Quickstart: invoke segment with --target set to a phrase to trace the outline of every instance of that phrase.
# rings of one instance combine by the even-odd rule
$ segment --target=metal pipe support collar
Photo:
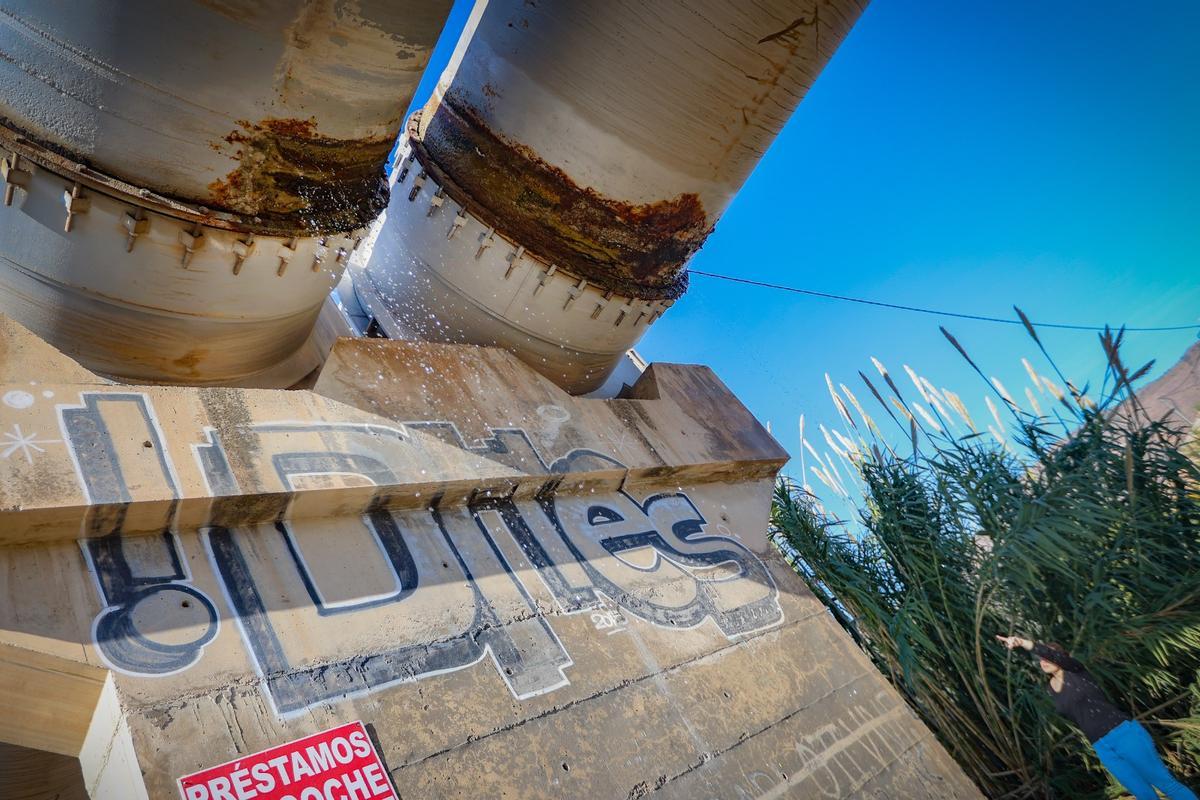
[[[646,300],[619,294],[534,254],[476,215],[473,209],[452,198],[406,140],[402,142],[393,176],[392,200],[374,238],[355,261],[366,268],[356,284],[363,299],[391,337],[404,338],[415,334],[424,339],[505,347],[572,393],[584,393],[600,386],[619,360],[675,300]]]
[[[287,386],[318,365],[310,359],[291,359],[307,340],[322,305],[364,234],[362,230],[334,236],[269,236],[212,224],[215,217],[105,179],[86,169],[62,169],[66,161],[29,141],[5,140],[0,166],[4,200],[0,208],[0,309],[94,371],[132,381],[198,384],[236,383],[289,362],[273,381]]]

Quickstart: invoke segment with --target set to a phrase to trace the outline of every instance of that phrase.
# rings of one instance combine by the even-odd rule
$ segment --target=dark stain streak
[[[818,18],[817,11],[815,8],[812,17],[808,18],[800,17],[781,30],[766,36],[758,40],[757,44],[764,44],[783,37],[787,35],[800,26],[812,26],[816,24]]]

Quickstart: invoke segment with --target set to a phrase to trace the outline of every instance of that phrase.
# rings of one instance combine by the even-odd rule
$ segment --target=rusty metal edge
[[[454,202],[489,227],[507,241],[520,245],[519,240],[504,232],[505,227],[502,220],[497,219],[483,203],[478,202],[445,171],[437,163],[424,146],[419,133],[422,110],[418,109],[406,120],[405,129],[412,155],[422,167]],[[687,268],[681,270],[679,279],[666,287],[649,287],[613,276],[608,283],[602,284],[593,277],[586,278],[588,283],[620,295],[640,300],[653,301],[676,300],[686,292],[689,284]],[[525,254],[545,264],[556,264],[559,272],[564,272],[578,279],[585,277],[568,264],[559,263],[527,247]]]
[[[24,133],[7,118],[0,117],[0,148],[27,159],[50,172],[123,202],[177,219],[219,229],[266,236],[311,238],[326,235],[347,233],[366,227],[375,218],[358,221],[353,227],[324,228],[307,225],[285,226],[271,223],[260,218],[231,212],[213,210],[203,206],[190,204],[129,183],[101,172]]]

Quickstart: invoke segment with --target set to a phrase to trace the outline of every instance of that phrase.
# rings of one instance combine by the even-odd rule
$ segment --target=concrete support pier
[[[0,336],[0,740],[9,744],[0,780],[22,775],[21,747],[78,760],[82,790],[94,800],[180,797],[179,777],[342,724],[362,720],[400,797],[980,797],[961,771],[767,542],[765,531],[772,481],[787,455],[706,367],[654,364],[622,400],[574,399],[505,351],[470,346],[341,339],[312,391],[126,386],[95,377],[8,320]]]

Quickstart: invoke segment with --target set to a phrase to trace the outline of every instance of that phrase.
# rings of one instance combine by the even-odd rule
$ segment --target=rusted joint
[[[219,209],[215,210],[163,195],[144,187],[140,187],[101,172],[45,143],[29,137],[14,127],[10,121],[0,118],[0,150],[10,157],[0,159],[0,175],[5,183],[5,205],[12,205],[15,187],[27,189],[33,177],[32,164],[55,176],[64,178],[69,182],[78,182],[84,191],[96,193],[188,225],[199,222],[206,227],[236,232],[277,237],[310,236],[320,233],[336,234],[349,229],[359,229],[371,220],[364,216],[351,224],[306,215],[302,218],[284,213],[259,215]]]
[[[239,239],[234,241],[231,247],[235,257],[234,267],[232,271],[234,275],[239,275],[244,261],[253,251],[255,247],[254,234],[250,234],[244,239]]]
[[[339,247],[335,252],[335,263],[344,267],[347,262],[351,251],[343,247]]]
[[[65,208],[67,213],[64,225],[64,233],[70,233],[73,226],[73,219],[75,215],[87,213],[90,208],[90,199],[82,194],[82,188],[78,182],[74,182],[70,190],[65,190],[63,194]]]
[[[19,187],[27,191],[32,175],[31,171],[20,168],[20,155],[14,152],[11,156],[0,160],[0,174],[5,182],[4,205],[11,206],[15,189]]]
[[[134,246],[136,238],[145,234],[148,230],[150,222],[144,209],[137,207],[134,213],[126,212],[123,219],[123,224],[127,232],[126,243],[126,251],[131,253]]]

